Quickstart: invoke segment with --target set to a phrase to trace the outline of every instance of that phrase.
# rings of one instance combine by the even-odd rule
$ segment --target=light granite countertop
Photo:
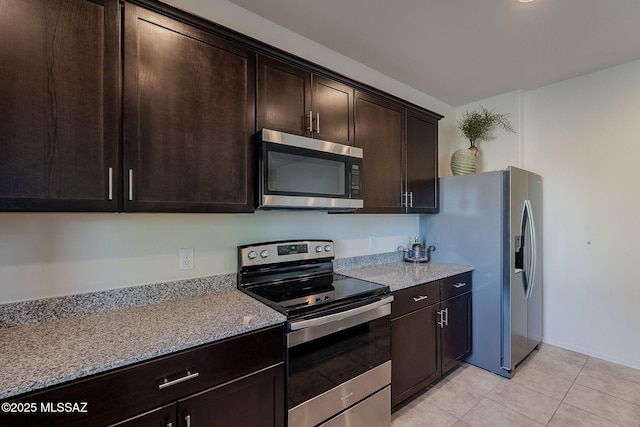
[[[336,269],[336,272],[343,275],[389,286],[391,291],[395,291],[417,285],[441,279],[473,270],[473,267],[462,265],[431,262],[421,264],[409,263],[401,261],[395,261],[386,263],[368,266],[344,267]]]
[[[208,294],[91,314],[63,318],[0,329],[0,399],[6,399],[16,395],[142,361],[285,322],[286,317],[238,290],[227,290]]]

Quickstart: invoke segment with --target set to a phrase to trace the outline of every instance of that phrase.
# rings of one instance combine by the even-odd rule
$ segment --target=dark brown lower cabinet
[[[392,407],[396,407],[404,401],[439,379],[454,368],[472,353],[471,320],[471,274],[470,272],[394,292],[391,319],[392,359]]]
[[[284,425],[284,402],[283,393],[279,391],[284,389],[284,364],[259,372],[224,385],[201,393],[178,402],[179,425],[203,426],[238,427],[271,427]]]
[[[111,427],[170,427],[177,426],[176,417],[177,413],[175,404],[170,404],[148,412],[139,416],[114,425]]]
[[[114,425],[112,427],[170,427],[174,426],[241,427],[272,427],[284,425],[284,364],[272,367],[183,399],[176,403],[162,407]]]
[[[281,325],[255,331],[100,374],[26,394],[0,402],[19,405],[35,405],[30,414],[0,412],[0,426],[23,426],[72,427],[79,426],[174,427],[283,426],[285,413],[284,394],[284,329]],[[79,411],[66,411],[58,409],[60,403],[77,403]]]
[[[392,406],[396,405],[437,379],[441,377],[440,362],[440,355],[438,351],[440,338],[440,328],[435,321],[439,305],[434,304],[391,320],[392,330]]]
[[[441,310],[444,310],[448,323],[445,327],[441,328],[441,363],[443,375],[455,367],[465,358],[471,354],[471,292],[468,292],[459,296],[446,300],[441,303]]]

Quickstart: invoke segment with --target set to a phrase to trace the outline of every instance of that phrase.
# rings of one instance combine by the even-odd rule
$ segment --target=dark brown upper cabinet
[[[271,129],[353,146],[354,134],[353,109],[354,88],[337,81],[311,72],[303,68],[262,55],[258,55],[258,90],[257,109],[258,123],[257,130],[264,128]]]
[[[120,14],[117,0],[90,1],[84,0],[53,1],[48,0],[2,0],[0,7],[0,211],[117,211],[120,198],[120,153],[119,149],[120,121]]]
[[[403,154],[403,143],[405,138],[404,121],[404,111],[403,107],[384,98],[356,91],[355,100],[355,145],[363,149],[363,169],[362,174],[364,202],[364,208],[358,211],[369,213],[400,213],[405,212],[402,199],[404,181]]]
[[[437,213],[439,209],[438,157],[438,119],[431,115],[411,109],[407,109],[406,114],[406,195],[404,195],[406,211],[410,213]]]
[[[120,1],[116,0],[4,0],[0,6],[0,211],[134,211],[157,212],[254,212],[255,202],[255,147],[258,129],[267,128],[364,148],[364,213],[437,212],[437,115],[304,60],[155,0]]]
[[[401,105],[389,99],[357,91],[355,97],[355,145],[364,149],[363,168],[363,180],[364,208],[360,211],[366,213],[434,213],[438,211],[437,151],[437,123],[440,118]]]
[[[255,52],[199,28],[126,2],[124,31],[124,211],[182,212],[254,212],[254,151],[252,146],[255,130]]]

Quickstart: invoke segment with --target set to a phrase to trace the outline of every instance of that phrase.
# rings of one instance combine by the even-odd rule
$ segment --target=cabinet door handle
[[[163,383],[159,385],[159,389],[163,389],[174,385],[185,381],[193,379],[199,376],[198,372],[191,373],[190,371],[187,371],[187,375],[183,377],[170,381],[169,381],[165,378]]]
[[[442,328],[441,329],[448,325],[448,308],[443,309],[445,310],[440,310],[436,312],[440,319],[436,321],[437,325],[438,325]]]
[[[455,283],[451,285],[457,289],[463,287],[467,285],[466,283],[458,282],[459,283]]]
[[[316,116],[316,132],[319,133],[320,133],[320,129],[319,122],[320,121],[319,117],[319,113],[317,113]]]
[[[108,168],[108,200],[113,200],[113,168],[109,167],[111,168]]]
[[[412,191],[407,194],[409,194],[409,198],[408,207],[413,207],[413,193]]]
[[[129,200],[132,201],[133,201],[133,169],[129,169]]]
[[[313,133],[313,118],[312,111],[310,111],[309,114],[309,126],[307,130],[312,133]]]
[[[186,415],[188,416],[185,416],[186,427],[191,427],[190,415]]]
[[[418,302],[426,299],[429,297],[426,295],[420,295],[418,296],[414,296],[410,298],[412,298],[414,302]]]

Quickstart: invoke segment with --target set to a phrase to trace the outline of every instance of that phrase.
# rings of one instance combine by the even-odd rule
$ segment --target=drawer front
[[[466,272],[441,280],[441,296],[442,300],[471,291],[472,289],[472,272]]]
[[[434,281],[423,284],[407,288],[394,292],[394,300],[392,304],[392,310],[391,317],[394,318],[410,312],[420,308],[422,308],[440,301],[440,281]]]
[[[37,402],[38,408],[41,402],[86,402],[86,412],[71,414],[57,414],[56,418],[48,414],[37,414],[32,417],[22,417],[16,420],[32,422],[36,425],[84,426],[110,424],[156,408],[192,394],[283,361],[284,357],[284,326],[279,326],[234,337],[131,366],[27,395],[8,401],[23,402]],[[4,421],[0,416],[0,424]],[[41,421],[37,416],[43,416]]]

